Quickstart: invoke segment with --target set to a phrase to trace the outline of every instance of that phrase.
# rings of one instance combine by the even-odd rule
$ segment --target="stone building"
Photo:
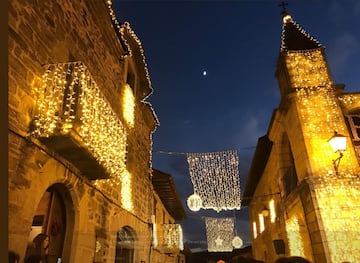
[[[360,165],[360,93],[346,93],[343,85],[334,84],[326,59],[324,47],[295,21],[290,14],[285,12],[283,16],[283,27],[281,39],[281,48],[276,71],[281,97],[280,105],[274,111],[266,135],[259,138],[250,170],[243,197],[243,203],[249,207],[252,230],[252,245],[254,257],[271,263],[280,256],[296,255],[304,257],[315,263],[360,262],[360,222]],[[346,138],[346,150],[334,151],[328,141],[333,136],[336,131],[339,138]]]
[[[153,92],[141,43],[128,23],[120,24],[114,14],[111,1],[88,0],[72,1],[57,0],[53,1],[27,1],[11,0],[9,4],[8,28],[9,32],[8,43],[8,114],[9,124],[8,141],[9,145],[8,216],[8,247],[19,254],[22,262],[34,249],[33,238],[40,233],[49,234],[48,262],[152,262],[153,236],[152,217],[156,199],[151,179],[152,175],[151,153],[152,147],[152,134],[159,123],[150,103],[145,100]]]
[[[172,177],[168,174],[155,169],[154,168],[152,180],[155,192],[154,199],[154,208],[152,220],[153,220],[153,240],[154,238],[153,247],[152,262],[157,263],[185,263],[185,255],[180,251],[184,250],[182,226],[180,224],[174,223],[185,219],[186,215],[179,196],[176,189],[175,183]]]

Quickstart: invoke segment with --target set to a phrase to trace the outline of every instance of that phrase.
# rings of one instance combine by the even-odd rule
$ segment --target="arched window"
[[[123,227],[117,232],[116,247],[115,263],[132,263],[134,259],[134,249],[135,235],[133,230],[129,227]]]

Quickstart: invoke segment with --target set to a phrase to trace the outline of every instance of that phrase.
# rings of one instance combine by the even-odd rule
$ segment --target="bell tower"
[[[281,40],[281,50],[276,73],[276,77],[278,78],[280,90],[282,97],[292,92],[297,89],[302,89],[318,87],[332,86],[333,83],[330,74],[324,52],[325,48],[313,37],[306,32],[300,25],[296,23],[288,12],[283,12],[282,18],[283,22]]]

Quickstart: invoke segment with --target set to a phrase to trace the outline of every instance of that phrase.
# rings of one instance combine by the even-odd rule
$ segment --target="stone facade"
[[[281,94],[281,101],[271,120],[267,134],[259,140],[244,195],[249,205],[253,239],[252,245],[254,257],[271,263],[281,256],[302,256],[315,263],[323,263],[360,262],[359,224],[357,218],[360,214],[360,165],[360,159],[358,154],[360,129],[360,93],[344,93],[344,85],[334,85],[326,60],[324,48],[294,22],[289,14],[285,13],[282,40],[282,47],[276,73]],[[347,137],[347,147],[342,156],[332,150],[328,141],[334,134],[334,130]]]
[[[117,28],[111,7],[111,1],[84,0],[78,1],[21,1],[15,0],[9,2],[9,16],[8,20],[9,36],[8,42],[9,82],[8,112],[9,124],[9,199],[9,249],[18,253],[22,261],[29,253],[32,239],[36,233],[42,232],[50,235],[49,262],[74,262],[114,262],[114,257],[119,263],[121,256],[132,262],[151,262],[151,242],[152,230],[150,221],[153,209],[153,188],[151,182],[151,139],[158,122],[151,105],[143,100],[152,92],[141,43],[129,25]],[[31,134],[32,123],[39,112],[39,100],[45,99],[37,95],[44,81],[46,65],[79,62],[85,65],[118,121],[123,124],[126,141],[126,161],[124,169],[131,175],[127,186],[111,184],[111,180],[88,178],[77,163],[70,162],[67,156],[58,152]],[[135,106],[134,123],[132,127],[125,122],[123,99],[125,84],[131,84]],[[128,200],[123,201],[124,191],[130,187],[131,191]],[[131,200],[131,206],[125,207],[123,202]]]

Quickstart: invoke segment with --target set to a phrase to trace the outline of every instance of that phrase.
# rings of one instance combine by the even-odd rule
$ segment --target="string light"
[[[287,13],[283,18],[283,22],[281,38],[281,49],[282,51],[287,49],[287,47],[285,41],[285,28],[290,24],[291,24],[304,36],[308,39],[312,41],[319,47],[321,46],[321,45],[318,40],[317,40],[303,29],[296,21],[294,21],[290,14]]]
[[[163,224],[164,234],[164,240],[163,242],[166,247],[172,249],[178,249],[182,250],[184,249],[183,242],[183,235],[182,228],[180,224]]]
[[[269,202],[270,218],[270,222],[273,223],[275,222],[276,218],[275,202],[274,199],[271,199]]]
[[[57,135],[66,135],[72,130],[79,134],[82,141],[86,145],[87,149],[106,170],[110,175],[110,179],[104,180],[96,180],[95,185],[99,184],[99,181],[110,183],[110,185],[119,185],[126,170],[126,148],[127,136],[125,128],[94,81],[90,73],[82,62],[71,62],[48,65],[46,70],[42,78],[42,86],[37,91],[37,97],[38,113],[34,119],[34,128],[31,132],[31,136],[42,137],[47,137]]]
[[[319,87],[329,87],[332,83],[328,73],[328,67],[322,52],[322,48],[310,50],[292,51],[287,51],[285,56],[286,64],[292,87],[296,88]]]
[[[253,236],[255,240],[257,237],[257,225],[255,221],[252,222]]]
[[[258,213],[259,225],[259,232],[262,233],[265,229],[264,217],[262,213],[260,213],[259,215]]]
[[[359,258],[360,244],[359,240],[360,232],[360,207],[359,203],[360,197],[360,181],[358,177],[354,176],[340,176],[337,180],[333,180],[330,182],[323,178],[318,178],[315,188],[319,209],[324,227],[326,230],[326,238],[329,249],[332,262],[341,262],[345,261],[354,262],[358,262]]]
[[[217,218],[205,217],[206,231],[208,250],[210,252],[230,252],[234,249],[232,243],[234,236],[234,218]]]
[[[213,209],[218,212],[222,210],[227,210],[240,209],[241,204],[240,195],[240,183],[238,169],[238,159],[236,151],[225,151],[221,152],[201,153],[187,153],[187,159],[189,166],[189,172],[194,189],[194,193],[200,196],[202,203],[202,208],[207,209]]]
[[[298,220],[298,217],[295,215],[290,218],[286,220],[286,231],[288,239],[289,244],[290,254],[292,256],[299,256],[304,257],[304,246],[302,238],[300,232],[300,228]]]
[[[135,105],[135,99],[132,88],[131,88],[129,84],[125,84],[124,88],[123,105],[123,114],[124,118],[128,125],[132,128],[134,127]]]

